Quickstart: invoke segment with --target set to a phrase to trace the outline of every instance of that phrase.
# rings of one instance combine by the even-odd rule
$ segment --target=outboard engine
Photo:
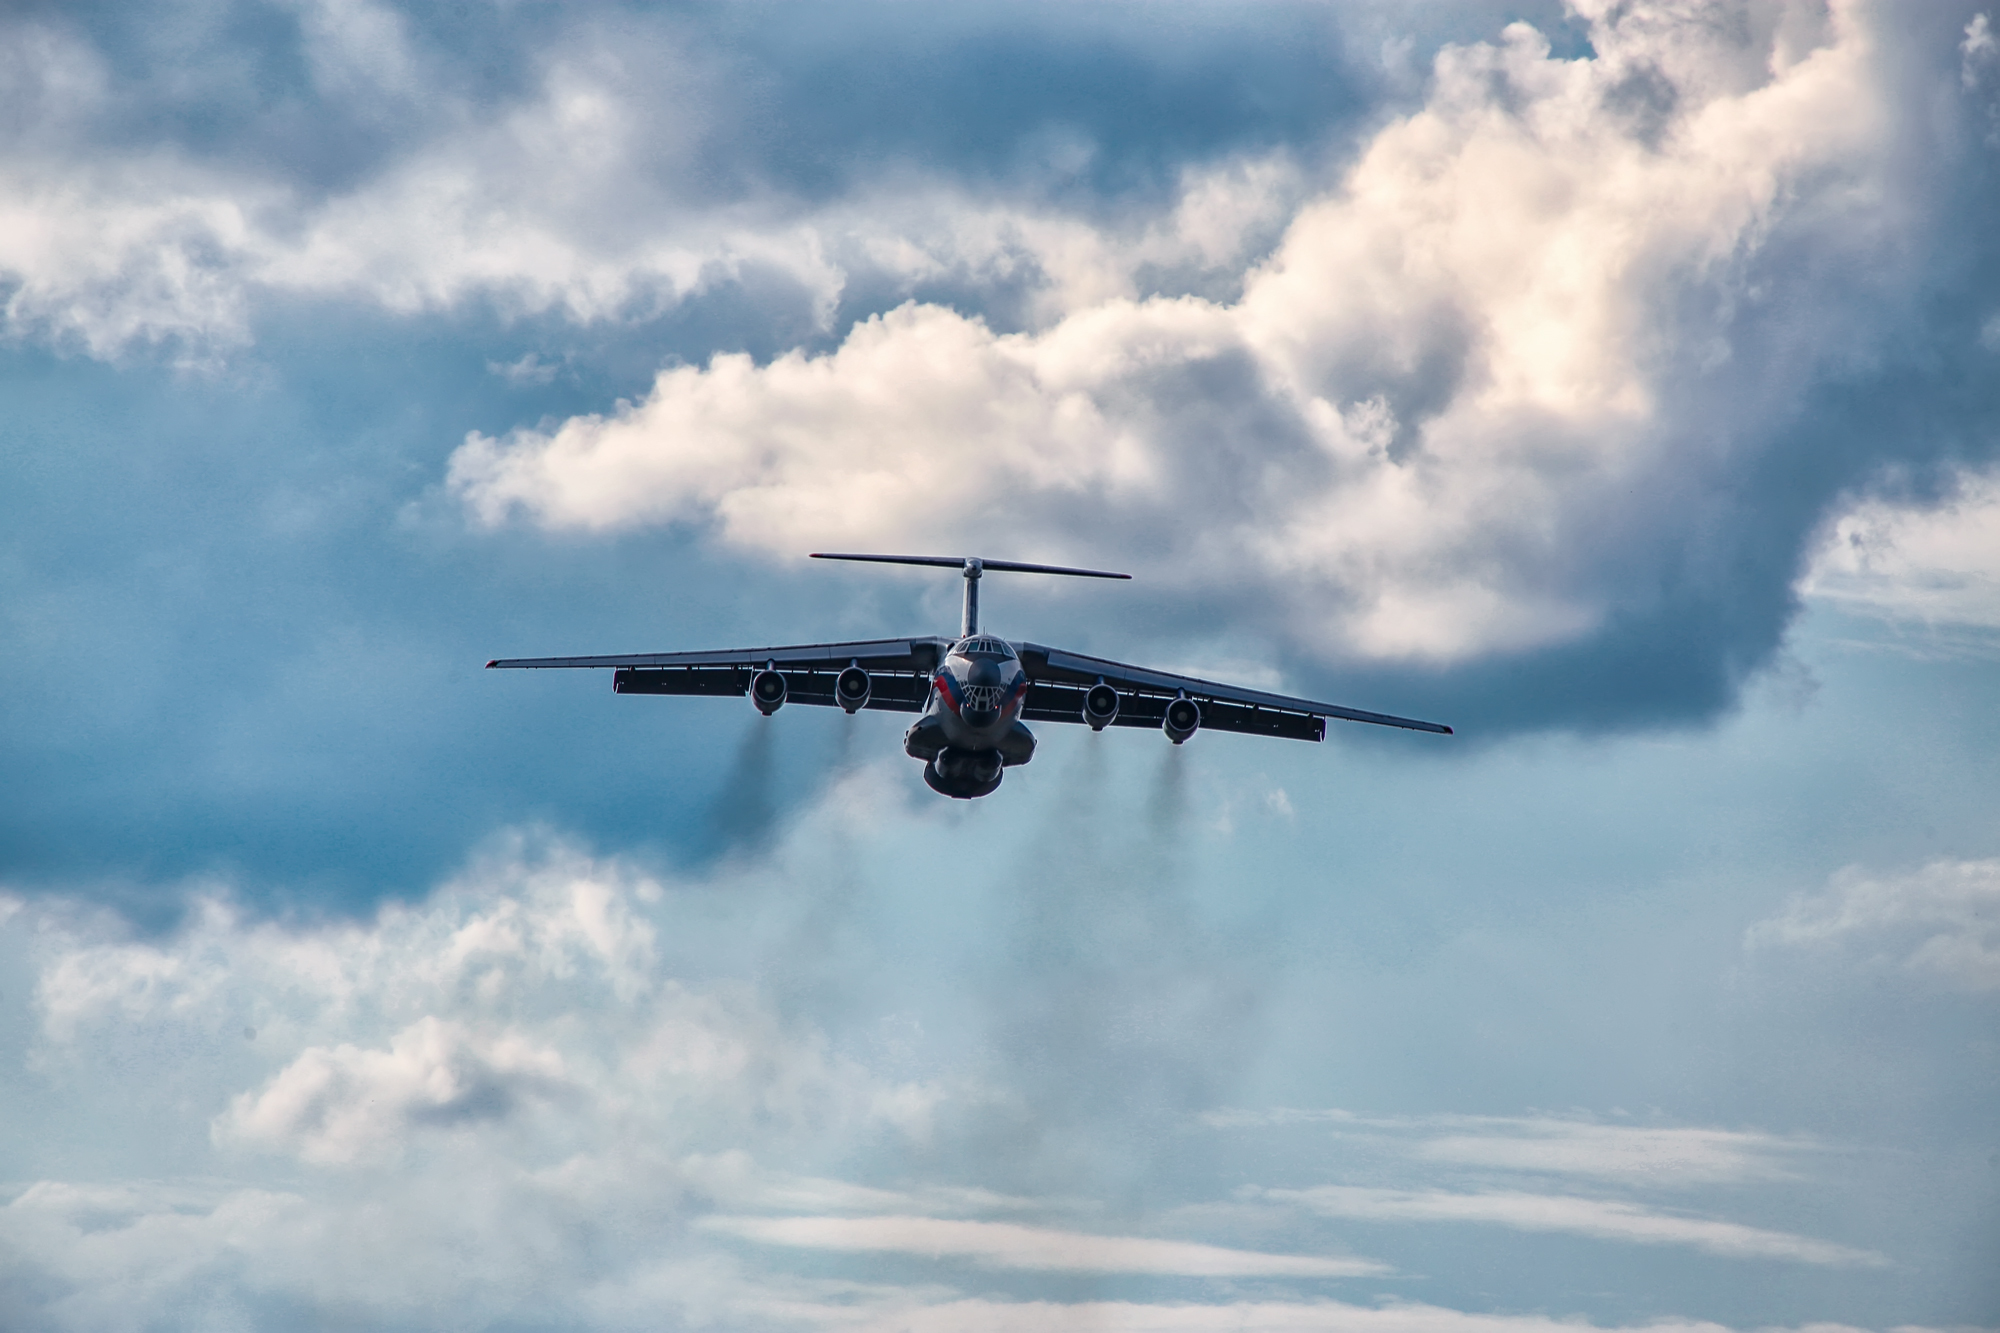
[[[941,751],[925,766],[924,775],[927,785],[942,794],[961,799],[970,799],[988,795],[1000,785],[1005,760],[999,749],[972,751],[951,747]]]
[[[1085,693],[1082,710],[1083,720],[1095,731],[1101,731],[1115,720],[1119,709],[1120,697],[1116,689],[1100,680]]]
[[[1163,718],[1163,729],[1170,740],[1177,745],[1182,743],[1196,732],[1201,722],[1200,709],[1194,700],[1182,695],[1168,704]]]
[[[835,683],[836,700],[846,713],[851,715],[867,705],[871,695],[872,681],[868,672],[854,663],[840,672]]]
[[[765,669],[757,672],[752,679],[749,690],[751,700],[760,713],[768,717],[776,712],[786,702],[787,686],[784,676],[774,669]]]

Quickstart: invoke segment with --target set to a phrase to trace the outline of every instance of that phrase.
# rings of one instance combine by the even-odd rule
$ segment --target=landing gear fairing
[[[1451,735],[1449,726],[1232,686],[995,637],[979,630],[978,582],[987,571],[1015,571],[1119,579],[1128,574],[962,557],[814,553],[813,558],[956,567],[962,571],[965,591],[961,633],[954,639],[934,637],[704,652],[493,660],[488,668],[609,668],[619,694],[746,696],[767,717],[788,703],[921,714],[905,734],[906,753],[923,761],[925,782],[941,794],[966,800],[997,790],[1005,770],[1031,761],[1036,743],[1027,721],[1155,728],[1179,745],[1202,729],[1320,741],[1330,718]]]

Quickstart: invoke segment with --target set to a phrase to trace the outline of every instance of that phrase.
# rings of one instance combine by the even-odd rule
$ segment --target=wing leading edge
[[[1023,642],[1016,648],[1032,681],[1022,716],[1028,721],[1081,722],[1084,692],[1101,680],[1121,695],[1119,711],[1112,725],[1161,727],[1167,705],[1183,693],[1200,706],[1202,728],[1318,741],[1324,738],[1325,719],[1332,718],[1449,735],[1453,730],[1447,725],[1264,692],[1100,659]]]
[[[868,709],[915,713],[922,711],[930,694],[931,680],[954,641],[934,637],[696,652],[492,660],[488,668],[565,669],[613,669],[613,691],[623,694],[744,697],[757,670],[772,666],[786,678],[788,702],[836,707],[835,678],[852,663],[869,672],[872,680]],[[1452,735],[1446,725],[1265,692],[1100,659],[1030,643],[1015,644],[1030,683],[1022,715],[1028,721],[1082,723],[1083,695],[1100,680],[1120,692],[1120,708],[1112,725],[1160,728],[1169,702],[1183,693],[1198,703],[1203,729],[1320,741],[1329,718]]]
[[[758,669],[774,666],[786,679],[788,702],[835,706],[835,678],[852,663],[869,672],[872,686],[867,709],[919,713],[929,694],[931,676],[949,648],[948,640],[925,638],[694,652],[492,660],[488,668],[611,668],[616,693],[694,696],[745,696]]]

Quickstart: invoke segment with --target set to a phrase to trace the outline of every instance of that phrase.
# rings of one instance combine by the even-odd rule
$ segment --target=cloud
[[[1791,1174],[1787,1160],[1818,1145],[1804,1141],[1759,1133],[1702,1127],[1664,1127],[1617,1125],[1549,1118],[1466,1118],[1457,1122],[1470,1132],[1446,1133],[1424,1139],[1414,1151],[1423,1159],[1543,1173],[1601,1178],[1660,1187],[1780,1178]]]
[[[751,1123],[781,1138],[789,1127],[874,1124],[918,1133],[942,1090],[875,1080],[809,1032],[790,1031],[753,995],[692,989],[661,969],[656,915],[667,892],[658,880],[620,864],[517,838],[421,905],[385,905],[370,921],[297,928],[249,919],[219,898],[200,901],[177,937],[142,943],[103,939],[118,929],[109,919],[58,909],[34,912],[42,957],[35,989],[45,1066],[71,1066],[89,1046],[168,1031],[212,1044],[246,1030],[260,1054],[286,1052],[281,1065],[214,1115],[210,1135],[225,1150],[283,1153],[321,1165],[385,1162],[470,1135],[524,1136],[545,1146],[581,1125],[603,1131],[613,1120],[653,1124],[666,1140],[692,1147]],[[575,1031],[577,1006],[602,1004],[608,1015],[585,1033]]]
[[[619,1284],[644,1286],[649,1311],[696,1311],[706,1300],[744,1324],[771,1326],[742,1311],[783,1292],[785,1281],[743,1278],[727,1254],[687,1233],[690,1220],[716,1205],[1015,1208],[1016,1201],[978,1190],[877,1191],[772,1165],[924,1136],[943,1086],[879,1077],[741,982],[685,980],[661,942],[688,890],[627,865],[526,836],[501,842],[435,894],[359,921],[283,922],[250,918],[218,896],[199,902],[174,935],[136,942],[113,917],[60,899],[4,900],[0,928],[9,960],[26,956],[35,1009],[27,1097],[44,1132],[9,1164],[32,1174],[0,1195],[0,1283],[10,1292],[9,1327],[267,1326],[335,1316],[375,1326],[434,1323],[439,1310],[476,1327],[524,1317],[627,1327]]]
[[[557,530],[684,524],[740,548],[789,557],[812,546],[999,550],[1141,564],[1181,621],[1208,632],[1256,633],[1310,669],[1449,668],[1541,660],[1549,691],[1578,696],[1565,672],[1604,678],[1603,654],[1641,655],[1660,682],[1631,681],[1628,715],[1685,699],[1710,708],[1778,641],[1799,556],[1823,501],[1870,476],[1877,457],[1835,458],[1810,485],[1762,491],[1747,480],[1780,464],[1821,381],[1879,362],[1881,329],[1912,319],[1921,283],[1908,239],[1937,221],[1895,166],[1911,132],[1884,10],[1839,2],[1819,25],[1741,26],[1718,4],[1584,6],[1594,57],[1561,60],[1536,30],[1516,23],[1496,42],[1443,49],[1425,107],[1382,128],[1335,187],[1299,207],[1271,257],[1247,272],[1239,299],[1115,293],[1042,327],[1008,332],[959,310],[918,302],[861,323],[831,352],[794,351],[762,365],[734,354],[662,371],[643,400],[498,437],[474,432],[452,459],[448,481],[483,523],[518,515]]]
[[[309,1048],[259,1091],[240,1094],[214,1129],[218,1140],[292,1152],[308,1163],[348,1162],[394,1150],[418,1124],[445,1125],[505,1117],[523,1095],[559,1094],[565,1087],[561,1054],[510,1032],[480,1035],[429,1016],[394,1036],[387,1051],[366,1050],[350,1045]]]
[[[1508,1317],[1432,1306],[1377,1309],[1315,1301],[1285,1285],[1358,1277],[1404,1282],[1387,1263],[1342,1252],[1309,1216],[1498,1225],[1790,1262],[1866,1263],[1866,1255],[1825,1242],[1630,1204],[1521,1190],[1270,1190],[1255,1211],[1228,1201],[1170,1206],[1094,1197],[1161,1111],[1145,1101],[1125,1106],[1107,1140],[1044,1141],[1075,1133],[1049,1095],[1018,1116],[1021,1087],[985,1086],[950,1051],[898,1076],[879,1066],[911,1063],[817,1026],[819,1003],[789,1011],[771,993],[791,954],[755,983],[735,974],[730,949],[768,957],[766,876],[791,900],[826,897],[826,862],[792,853],[826,845],[833,829],[895,817],[894,792],[859,775],[828,797],[758,868],[727,862],[699,879],[670,878],[530,835],[501,840],[428,897],[351,921],[257,920],[210,890],[174,934],[137,940],[115,918],[57,898],[0,900],[0,945],[5,990],[32,1030],[4,1032],[30,1061],[7,1095],[42,1132],[17,1144],[0,1205],[0,1277],[30,1328],[273,1326],[338,1320],[378,1327],[544,1323],[578,1327],[852,1328],[1025,1326],[1533,1328]],[[1317,1122],[1399,1143],[1424,1168],[1560,1171],[1655,1183],[1680,1169],[1709,1181],[1756,1182],[1788,1147],[1718,1130],[1622,1134],[1548,1117],[1369,1118],[1312,1112]],[[1096,945],[1026,988],[1056,992],[1062,1015],[1187,1028],[1185,1004],[1128,1017],[1154,979],[1079,992],[1070,971],[1100,964]],[[1098,1278],[1259,1282],[1255,1299],[1205,1303],[1031,1300]],[[1051,1024],[1031,1053],[1087,1098],[1164,1059],[1119,1063],[1115,1044],[1082,1048],[1115,1074],[1089,1074]],[[1066,1198],[994,1187],[1057,1162]],[[920,1278],[884,1281],[885,1256],[942,1261]],[[807,917],[811,957],[832,951],[824,912]],[[924,827],[896,824],[899,878]],[[1149,1199],[1187,1184],[1144,1163]],[[1118,949],[1152,956],[1157,939],[1139,934]],[[1098,898],[1118,891],[1110,874],[1091,879]],[[1175,966],[1174,995],[1201,977]],[[1045,923],[1061,938],[1085,915]],[[1517,1140],[1532,1160],[1505,1161]]]
[[[82,24],[30,13],[0,21],[11,142],[0,153],[0,275],[9,332],[114,359],[157,345],[188,361],[218,361],[250,340],[258,312],[278,299],[357,302],[407,316],[484,304],[512,317],[551,312],[578,324],[640,322],[719,288],[775,282],[812,312],[808,327],[775,330],[780,339],[822,332],[844,294],[943,289],[1036,319],[1133,291],[1141,269],[1158,282],[1229,286],[1274,238],[1303,185],[1290,151],[1265,144],[1169,165],[1170,197],[1100,226],[1075,206],[1038,197],[1055,163],[1003,188],[967,175],[949,156],[897,160],[832,142],[821,157],[854,163],[835,191],[800,180],[788,147],[816,135],[878,133],[791,102],[786,51],[736,31],[728,15],[493,14],[469,33],[447,15],[353,0],[310,0],[253,42],[199,5],[173,5],[152,25]],[[938,72],[937,58],[900,16],[853,12],[841,36],[878,28],[884,40],[824,54],[878,72],[887,60]],[[1044,128],[1001,118],[998,138],[1033,137]],[[120,65],[174,69],[172,79],[130,79]],[[245,87],[247,65],[280,89]],[[759,316],[786,324],[789,310],[762,309]]]
[[[491,17],[474,61],[451,18],[345,0],[297,6],[282,38],[241,60],[306,71],[306,83],[258,105],[244,69],[212,54],[214,17],[197,6],[166,25],[185,45],[134,63],[118,44],[166,41],[30,15],[12,19],[20,142],[0,156],[0,270],[11,332],[115,358],[149,346],[210,363],[252,337],[261,312],[285,303],[358,304],[406,319],[454,311],[629,329],[696,300],[734,292],[759,362],[727,355],[663,371],[647,397],[552,426],[469,436],[449,476],[476,513],[593,530],[682,523],[735,549],[789,555],[818,543],[968,545],[1144,563],[1162,636],[1244,639],[1306,676],[1432,684],[1499,724],[1602,724],[1710,714],[1777,648],[1803,551],[1827,508],[1900,460],[1926,467],[1958,422],[1858,422],[1833,399],[1858,385],[1918,413],[1930,386],[1901,384],[1900,346],[1932,366],[1926,303],[1985,252],[1943,242],[1985,169],[1926,107],[1984,59],[1976,31],[1955,17],[1948,54],[1870,5],[1580,4],[1591,56],[1563,59],[1529,26],[1438,52],[1422,107],[1376,106],[1377,131],[1347,154],[1341,109],[1293,89],[1319,119],[1261,139],[1219,111],[1205,139],[1176,120],[1136,147],[1092,99],[1061,113],[940,87],[938,36],[872,13],[851,20],[823,59],[911,70],[905,98],[925,89],[967,118],[953,136],[917,114],[880,122],[805,103],[824,74],[712,17],[513,13]],[[1095,30],[1095,88],[1124,90],[1165,36]],[[1293,57],[1210,40],[1199,58],[1259,92]],[[1057,25],[1020,35],[1043,75],[1064,72]],[[122,63],[182,70],[178,84],[112,77]],[[1103,173],[1158,185],[1092,195]]]
[[[1552,1316],[1461,1311],[1427,1304],[1393,1303],[1372,1307],[1330,1301],[1286,1302],[1247,1300],[1213,1304],[1150,1304],[1126,1301],[1096,1301],[1071,1303],[962,1300],[862,1320],[856,1328],[909,1333],[1061,1333],[1062,1329],[1138,1333],[1344,1333],[1572,1333],[1605,1327]],[[1721,1324],[1669,1318],[1640,1325],[1650,1333],[1726,1333]],[[1814,1324],[1809,1333],[1861,1333],[1848,1325]]]
[[[1218,1112],[1201,1118],[1222,1130],[1324,1124],[1344,1144],[1400,1157],[1408,1165],[1391,1170],[1402,1176],[1413,1166],[1425,1177],[1474,1175],[1483,1185],[1497,1172],[1529,1177],[1567,1177],[1629,1189],[1674,1191],[1800,1178],[1795,1164],[1803,1153],[1825,1153],[1826,1146],[1812,1140],[1717,1128],[1604,1124],[1579,1118],[1470,1116],[1367,1117],[1335,1109],[1316,1111],[1282,1110]],[[1702,1216],[1635,1200],[1550,1192],[1539,1179],[1525,1188],[1405,1188],[1336,1184],[1301,1189],[1263,1188],[1242,1190],[1242,1197],[1305,1208],[1319,1215],[1373,1221],[1481,1223],[1528,1231],[1564,1233],[1623,1243],[1684,1246],[1735,1259],[1771,1259],[1841,1267],[1881,1267],[1888,1261],[1873,1251]]]
[[[1627,1185],[1667,1189],[1797,1178],[1799,1157],[1828,1151],[1825,1145],[1811,1139],[1713,1127],[1639,1125],[1550,1116],[1514,1117],[1459,1115],[1371,1118],[1339,1109],[1311,1110],[1279,1108],[1270,1110],[1234,1110],[1204,1114],[1201,1121],[1219,1129],[1272,1127],[1296,1124],[1326,1124],[1341,1137],[1372,1140],[1422,1162],[1609,1181]]]
[[[1402,1190],[1330,1185],[1297,1190],[1264,1189],[1256,1197],[1303,1207],[1325,1216],[1372,1220],[1486,1223],[1526,1231],[1566,1233],[1625,1243],[1687,1246],[1724,1257],[1743,1259],[1777,1259],[1829,1266],[1884,1266],[1888,1261],[1870,1251],[1776,1231],[1657,1210],[1624,1201],[1510,1191],[1464,1193],[1441,1190]]]
[[[1879,966],[1889,966],[1975,993],[2000,990],[2000,859],[1939,860],[1902,875],[1874,876],[1852,866],[1836,874],[1823,892],[1795,896],[1777,916],[1751,927],[1745,939],[1750,946],[1853,950]]]
[[[1835,520],[1801,584],[1802,592],[1850,611],[1896,622],[2000,629],[2000,478],[1984,473],[1963,476],[1944,501],[1936,504],[1880,498],[1863,501]],[[2000,317],[1989,326],[2000,334]],[[2000,357],[1991,369],[2000,375]]]
[[[580,52],[552,54],[533,93],[501,108],[459,107],[455,125],[429,126],[401,153],[347,188],[329,191],[246,162],[203,162],[178,144],[90,152],[88,165],[62,154],[0,154],[6,206],[0,213],[0,274],[10,281],[5,313],[12,330],[113,358],[137,344],[169,344],[200,358],[247,341],[256,303],[273,295],[355,300],[404,314],[443,309],[483,297],[516,314],[555,311],[582,322],[660,309],[760,265],[786,275],[827,306],[840,287],[809,226],[780,206],[739,208],[672,188],[696,146],[689,132],[664,132],[630,88],[631,75]],[[313,6],[321,36],[309,43],[323,81],[356,106],[380,107],[378,90],[363,91],[355,82],[420,78],[388,40],[396,16],[369,5]],[[62,33],[33,28],[34,36],[82,71],[102,65],[94,51]],[[691,113],[700,105],[704,75],[688,69],[666,80]],[[79,74],[49,96],[71,102],[109,96]]]
[[[963,1258],[993,1268],[1090,1273],[1135,1273],[1197,1277],[1277,1277],[1332,1278],[1376,1275],[1388,1271],[1383,1263],[1362,1259],[1254,1252],[1181,1241],[1092,1234],[1007,1223],[901,1216],[858,1218],[822,1217],[717,1217],[703,1220],[708,1229],[772,1245],[842,1251],[889,1252],[937,1258]]]

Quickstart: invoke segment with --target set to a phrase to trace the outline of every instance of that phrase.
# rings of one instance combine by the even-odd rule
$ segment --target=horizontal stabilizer
[[[812,553],[810,558],[945,567],[960,569],[966,568],[970,560],[977,559],[978,568],[987,571],[1028,572],[1124,580],[1132,578],[1129,574],[1051,565],[950,556],[916,556],[838,553]]]

